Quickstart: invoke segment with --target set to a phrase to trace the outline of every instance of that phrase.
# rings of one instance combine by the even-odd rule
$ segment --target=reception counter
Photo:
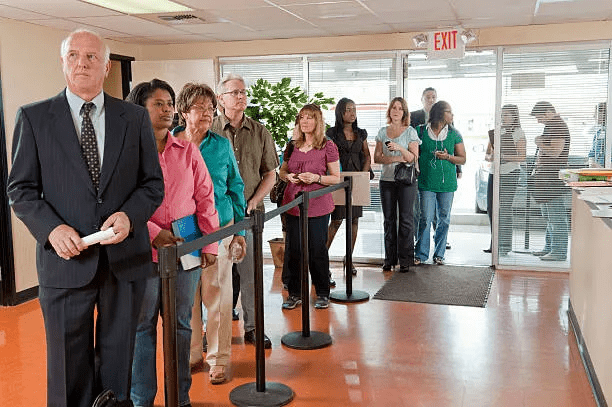
[[[598,208],[595,204],[579,199],[580,191],[575,189],[572,194],[572,222],[571,269],[569,283],[570,293],[569,318],[577,338],[580,351],[596,397],[600,401],[600,405],[606,405],[606,400],[612,400],[612,219],[592,217],[591,210]]]

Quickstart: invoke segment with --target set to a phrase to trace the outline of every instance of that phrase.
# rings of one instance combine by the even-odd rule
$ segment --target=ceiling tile
[[[293,29],[300,30],[312,27],[312,25],[288,13],[273,7],[267,7],[250,10],[236,10],[229,14],[221,16],[231,21],[253,29],[257,31]],[[270,38],[275,38],[271,36]]]
[[[108,29],[128,35],[140,36],[161,35],[170,35],[179,34],[180,32],[173,28],[162,24],[157,24],[140,18],[124,15],[119,16],[103,17],[96,17],[76,18],[70,19],[73,21],[94,26]]]
[[[367,19],[375,16],[367,10],[354,2],[339,2],[337,3],[322,3],[311,5],[301,5],[303,4],[285,6],[285,9],[317,24],[343,24],[347,21],[344,19],[353,19],[362,18]],[[365,20],[360,24],[367,24],[370,22]]]
[[[177,2],[181,4],[194,9],[207,10],[225,10],[225,11],[249,9],[263,7],[270,7],[264,0],[191,0],[178,0]]]
[[[115,36],[120,34],[118,32],[95,26],[93,26],[73,21],[62,19],[46,19],[44,20],[34,20],[30,21],[31,23],[63,30],[70,32],[80,28],[88,29],[94,31],[104,38],[107,38],[111,36]]]
[[[202,35],[192,34],[182,34],[178,35],[170,35],[154,36],[142,37],[139,39],[139,43],[148,44],[157,44],[161,43],[172,44],[191,43],[198,42],[214,41],[214,38]]]
[[[374,24],[358,26],[350,25],[343,25],[331,26],[325,26],[324,28],[329,34],[338,35],[361,35],[365,34],[386,33],[392,33],[397,31],[394,27],[388,24]]]
[[[584,20],[604,20],[608,13],[602,13],[600,8],[601,0],[594,0],[590,1],[573,1],[549,3],[542,3],[539,7],[534,19],[534,23],[539,24],[558,22],[568,22]],[[610,1],[606,1],[608,8],[611,8]]]
[[[4,5],[0,5],[0,17],[24,21],[54,18],[49,16],[42,14],[30,11]]]
[[[245,29],[244,27],[235,24],[231,22],[226,22],[224,23],[198,24],[179,25],[175,27],[178,30],[186,33],[195,34],[220,34],[227,33],[231,31],[246,32],[251,32],[255,30],[249,29]]]

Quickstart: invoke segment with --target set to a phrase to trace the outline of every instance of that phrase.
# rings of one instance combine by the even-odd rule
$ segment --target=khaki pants
[[[233,236],[229,236],[221,241],[219,245],[217,263],[202,270],[201,280],[196,292],[192,315],[191,364],[199,362],[202,358],[202,304],[207,308],[207,314],[206,334],[208,345],[208,351],[205,359],[210,366],[227,366],[231,353],[232,325],[232,262],[228,255],[229,249]]]

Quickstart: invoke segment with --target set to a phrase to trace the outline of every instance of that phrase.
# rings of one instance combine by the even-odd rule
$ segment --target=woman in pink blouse
[[[145,107],[149,113],[158,150],[158,155],[164,178],[165,196],[161,205],[149,220],[148,225],[153,252],[153,262],[157,263],[157,249],[165,246],[172,245],[181,240],[172,234],[171,225],[172,221],[195,213],[198,225],[203,234],[209,234],[219,228],[219,220],[215,206],[213,184],[206,166],[198,148],[192,143],[172,137],[168,131],[172,124],[174,109],[175,95],[170,85],[163,81],[155,79],[150,82],[140,83],[131,91],[126,100]],[[160,278],[157,274],[147,280],[147,286],[136,332],[135,351],[132,372],[131,399],[136,406],[152,406],[157,392],[156,351],[157,327],[161,301]],[[216,263],[218,244],[214,243],[201,249],[201,266],[188,270],[179,269],[176,284],[177,341],[178,359],[179,401],[180,406],[190,405],[189,394],[191,383],[190,363],[191,316],[195,293],[201,274],[201,268]]]
[[[324,135],[325,126],[319,106],[307,103],[299,112],[293,151],[289,159],[285,158],[279,172],[280,177],[288,182],[284,195],[283,204],[290,203],[300,191],[314,191],[328,185],[337,184],[340,180],[339,154],[336,145]],[[309,267],[316,294],[315,308],[321,309],[329,307],[329,259],[326,244],[330,213],[335,209],[331,193],[309,200],[308,225]],[[285,262],[289,275],[289,296],[282,305],[282,309],[292,309],[301,303],[300,254],[301,248],[300,243],[299,210],[296,206],[287,212],[287,233],[285,247]]]

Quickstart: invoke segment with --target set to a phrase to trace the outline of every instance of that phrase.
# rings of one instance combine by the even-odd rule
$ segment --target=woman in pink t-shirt
[[[283,204],[289,203],[301,191],[314,191],[328,185],[337,184],[340,180],[339,154],[335,144],[325,138],[324,131],[325,126],[319,106],[312,104],[307,104],[299,111],[295,138],[293,142],[295,146],[289,159],[284,159],[279,174],[282,179],[288,182],[284,195]],[[330,290],[329,281],[329,258],[326,243],[330,213],[335,209],[331,193],[310,200],[308,212],[308,228],[309,268],[317,296],[315,308],[322,309],[328,307]],[[300,252],[299,208],[295,207],[287,212],[287,233],[285,247],[285,262],[289,275],[289,296],[282,306],[283,309],[292,309],[301,303]]]

